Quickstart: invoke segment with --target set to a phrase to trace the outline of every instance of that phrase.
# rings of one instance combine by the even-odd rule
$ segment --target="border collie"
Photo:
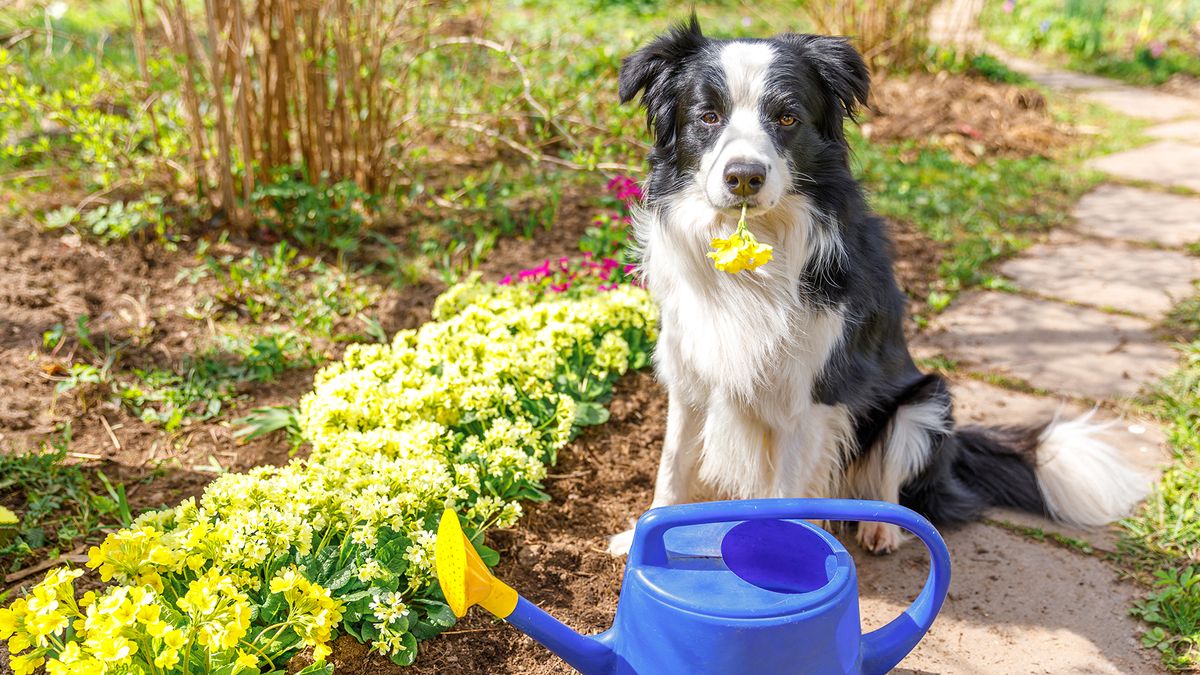
[[[640,94],[654,141],[644,203],[634,219],[644,281],[661,309],[661,331],[654,358],[657,375],[669,393],[668,421],[652,506],[704,500],[785,497],[849,497],[900,502],[942,525],[970,521],[992,506],[1008,506],[1077,525],[1100,525],[1122,517],[1144,494],[1144,480],[1124,465],[1115,450],[1091,435],[1100,428],[1085,419],[1020,428],[955,428],[947,383],[937,375],[921,373],[911,358],[903,331],[905,300],[893,277],[890,244],[883,221],[871,213],[851,172],[843,123],[868,101],[869,74],[861,57],[844,38],[795,34],[766,39],[706,39],[695,16],[622,61],[618,93],[623,104]],[[744,202],[748,207],[748,227],[758,240],[774,246],[774,258],[761,268],[732,275],[716,270],[706,254],[711,239],[732,233]],[[901,532],[892,524],[859,523],[856,540],[868,551],[885,554],[900,545]],[[629,532],[609,541],[614,554],[628,549]]]

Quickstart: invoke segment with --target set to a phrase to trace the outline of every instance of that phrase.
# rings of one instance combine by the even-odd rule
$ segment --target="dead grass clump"
[[[864,135],[875,141],[893,141],[912,140],[922,145],[933,145],[945,148],[961,161],[971,164],[990,156],[1053,157],[1055,151],[1069,143],[1075,133],[1070,126],[1055,120],[1048,110],[1044,97],[1037,91],[1026,87],[995,83],[981,78],[943,72],[935,74],[914,73],[905,78],[891,77],[880,79],[873,90],[870,118],[863,128]]]

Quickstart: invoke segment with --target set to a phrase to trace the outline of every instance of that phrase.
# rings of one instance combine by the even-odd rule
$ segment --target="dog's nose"
[[[734,194],[741,197],[748,197],[757,193],[762,187],[765,181],[766,166],[756,162],[731,162],[725,167],[724,180],[727,187]]]

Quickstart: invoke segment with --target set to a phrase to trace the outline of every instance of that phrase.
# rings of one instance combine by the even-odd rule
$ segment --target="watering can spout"
[[[552,651],[569,664],[585,675],[605,675],[613,672],[616,658],[608,643],[609,633],[594,638],[581,635],[528,601],[490,572],[466,536],[455,512],[447,508],[441,517],[435,548],[435,564],[439,584],[450,607],[457,617],[462,618],[470,607],[477,604],[499,618],[504,619]]]

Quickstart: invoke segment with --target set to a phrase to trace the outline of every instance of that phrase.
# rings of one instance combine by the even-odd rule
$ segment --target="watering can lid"
[[[631,564],[629,572],[663,602],[694,613],[730,618],[761,619],[789,616],[822,607],[837,599],[854,576],[854,564],[849,554],[832,535],[804,521],[758,520],[738,522],[709,523],[674,527],[663,534],[666,554],[665,564]]]

